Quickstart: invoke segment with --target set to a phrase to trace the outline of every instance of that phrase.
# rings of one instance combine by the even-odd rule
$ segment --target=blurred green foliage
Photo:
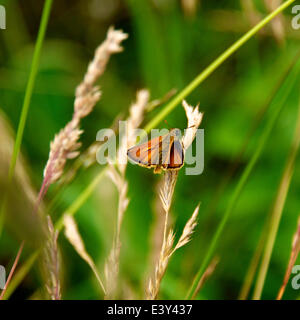
[[[129,39],[124,43],[125,51],[113,57],[100,83],[104,95],[93,112],[84,122],[82,140],[85,147],[94,141],[99,129],[109,127],[118,114],[127,114],[129,105],[135,98],[136,89],[147,87],[153,99],[159,98],[173,88],[180,90],[252,25],[239,1],[197,1],[198,5],[194,12],[188,15],[184,10],[183,1],[169,0],[79,0],[69,1],[63,0],[54,2],[42,54],[41,62],[24,135],[22,150],[28,164],[28,171],[36,190],[40,187],[43,169],[48,156],[50,141],[69,119],[72,113],[75,87],[81,80],[95,48],[104,38],[110,24],[129,33]],[[200,108],[205,114],[201,127],[205,129],[205,170],[201,176],[185,176],[184,171],[180,172],[171,214],[178,234],[197,205],[201,201],[199,223],[191,243],[179,251],[172,259],[162,284],[161,297],[168,299],[183,298],[202,260],[242,170],[252,154],[265,123],[265,116],[252,136],[234,174],[222,192],[216,197],[217,190],[236,158],[259,112],[266,104],[279,81],[299,49],[299,31],[293,31],[290,24],[291,16],[284,14],[285,41],[279,43],[270,26],[243,47],[187,98],[188,103],[195,105],[200,102]],[[205,299],[233,299],[237,297],[267,217],[271,209],[292,139],[299,102],[299,81],[290,95],[261,157],[228,223],[217,251],[220,261],[215,272],[202,289],[199,297]],[[2,1],[7,10],[7,30],[0,30],[0,106],[9,119],[13,128],[17,127],[41,13],[43,1]],[[151,267],[151,229],[156,218],[157,185],[161,177],[143,168],[129,165],[127,172],[130,202],[122,228],[121,276],[139,299],[143,297],[145,278]],[[104,179],[88,202],[79,210],[76,219],[87,249],[101,270],[112,243],[117,207],[117,192],[108,179]],[[289,257],[292,238],[300,210],[300,168],[298,156],[293,177],[273,253],[263,293],[263,299],[274,299],[282,281]],[[96,299],[102,296],[91,272],[61,234],[59,239],[63,271],[63,299]],[[80,175],[62,193],[53,217],[58,217],[76,198],[101,167],[97,165]],[[5,231],[1,240],[0,261],[1,265],[11,265],[20,241],[15,234]],[[16,291],[12,298],[28,298],[43,286],[36,267]],[[186,128],[186,120],[183,108],[179,106],[166,118],[172,127]],[[284,298],[296,299],[300,294],[288,285]],[[262,1],[255,1],[257,13],[263,16],[267,11]],[[234,13],[242,23],[226,19]],[[147,115],[147,121],[155,115],[159,108]],[[50,190],[47,201],[54,197],[54,191]],[[31,249],[27,249],[22,258],[27,256]],[[222,31],[224,24],[229,27]]]

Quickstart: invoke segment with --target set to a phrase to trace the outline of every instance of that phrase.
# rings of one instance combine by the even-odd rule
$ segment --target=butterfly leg
[[[156,174],[160,174],[162,170],[161,166],[159,165],[157,165],[154,169],[154,173]]]

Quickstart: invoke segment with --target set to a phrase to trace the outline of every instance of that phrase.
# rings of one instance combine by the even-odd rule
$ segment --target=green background
[[[34,189],[38,190],[42,181],[42,172],[48,157],[50,140],[69,120],[72,114],[75,88],[80,82],[96,48],[103,40],[110,24],[122,29],[130,35],[124,43],[125,52],[113,56],[99,82],[103,95],[92,114],[83,121],[82,151],[94,141],[98,130],[109,127],[120,113],[126,116],[138,89],[149,88],[152,99],[160,98],[174,87],[179,91],[220,54],[252,26],[240,1],[199,1],[196,10],[190,15],[185,12],[181,1],[160,0],[86,0],[54,1],[23,139],[22,150]],[[186,176],[183,169],[179,174],[172,209],[172,218],[178,235],[196,206],[200,201],[199,222],[190,244],[176,252],[172,258],[161,286],[160,299],[183,299],[202,261],[242,171],[253,153],[271,110],[264,114],[246,145],[246,151],[240,159],[236,159],[259,112],[265,106],[299,49],[300,30],[292,30],[289,7],[283,17],[285,34],[281,43],[269,26],[253,38],[230,58],[187,98],[188,103],[195,105],[200,102],[200,110],[205,113],[201,128],[205,128],[205,166],[203,174],[198,176]],[[239,199],[223,233],[216,254],[221,261],[197,297],[203,299],[236,299],[242,286],[251,258],[255,251],[267,217],[271,211],[292,140],[299,106],[299,79],[288,98],[255,168]],[[151,259],[153,226],[159,214],[157,210],[158,197],[157,186],[162,177],[149,170],[128,164],[127,173],[130,203],[125,215],[121,236],[122,240],[120,276],[124,289],[123,298],[143,298],[147,273],[154,266]],[[7,12],[7,29],[0,31],[0,106],[15,132],[18,124],[43,5],[43,0],[9,1],[1,1]],[[111,246],[117,209],[117,193],[109,178],[104,178],[93,194],[75,216],[88,251],[96,262],[100,273]],[[292,237],[295,232],[300,208],[300,168],[298,155],[263,292],[262,299],[274,299],[282,282],[290,254]],[[61,234],[59,238],[62,272],[62,295],[64,299],[94,299],[103,298],[91,270]],[[102,168],[97,164],[75,178],[60,195],[59,204],[52,214],[55,221]],[[43,281],[37,263],[13,295],[13,300],[42,296]],[[0,243],[0,264],[10,267],[17,252],[20,238],[6,227]],[[171,127],[186,128],[186,119],[183,107],[179,106],[166,119]],[[253,1],[258,17],[262,18],[269,12],[262,1]],[[218,189],[234,163],[237,169],[219,194]],[[284,298],[295,299],[300,295],[288,284]],[[55,189],[50,189],[45,201],[45,207],[55,195]],[[29,245],[22,256],[20,266],[33,249]],[[162,106],[147,115],[145,123],[152,119]]]

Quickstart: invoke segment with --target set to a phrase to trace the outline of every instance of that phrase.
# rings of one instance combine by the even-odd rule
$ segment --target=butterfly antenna
[[[165,124],[166,123],[170,130],[171,129],[172,129],[170,125],[168,124],[167,120],[164,120]]]
[[[195,127],[195,125],[193,125],[187,128],[187,129]]]

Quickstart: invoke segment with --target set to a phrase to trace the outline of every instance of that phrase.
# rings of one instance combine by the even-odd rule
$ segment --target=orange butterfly
[[[139,145],[131,147],[127,152],[127,156],[134,162],[144,167],[150,168],[154,168],[154,173],[161,173],[161,170],[179,170],[183,166],[184,162],[184,152],[183,145],[181,141],[181,133],[179,129],[176,128],[171,130],[167,135],[159,136]]]

